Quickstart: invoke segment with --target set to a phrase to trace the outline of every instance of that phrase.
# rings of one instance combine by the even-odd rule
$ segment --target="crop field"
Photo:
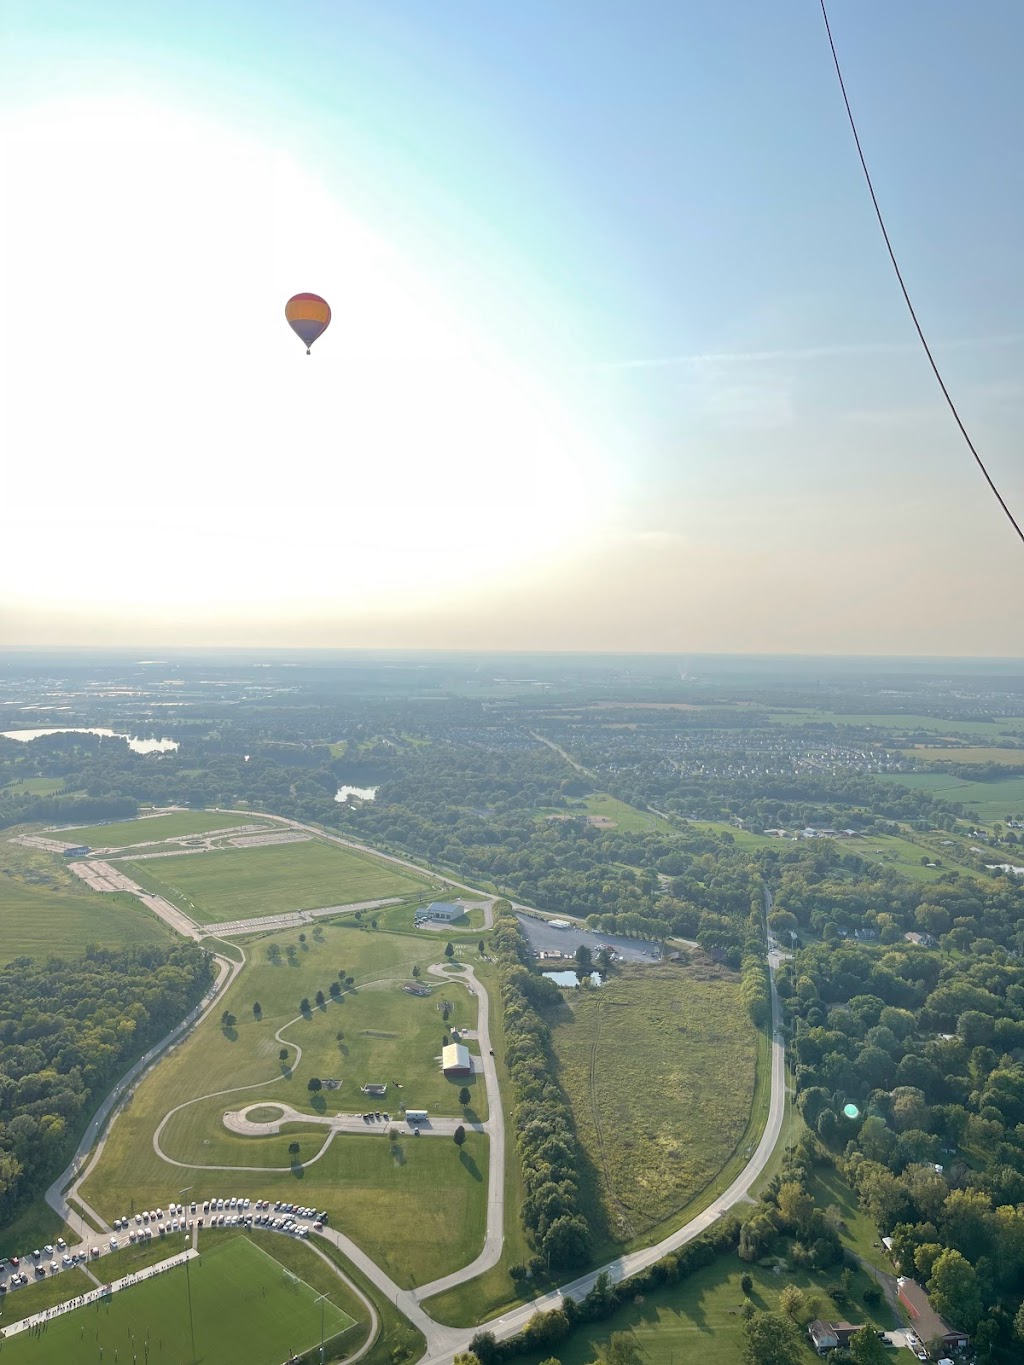
[[[1010,777],[989,782],[967,781],[942,772],[883,775],[880,780],[902,784],[918,790],[924,790],[941,799],[959,803],[975,814],[980,822],[990,824],[1004,820],[1007,815],[1024,811],[1024,776]]]
[[[98,848],[120,848],[139,843],[163,840],[168,838],[213,832],[246,824],[262,824],[259,818],[230,813],[226,814],[209,811],[176,811],[167,814],[61,831],[62,837]]]
[[[139,861],[121,860],[118,867],[150,892],[162,895],[200,922],[219,922],[416,893],[424,888],[426,878],[338,845],[311,841],[299,843],[212,851],[174,858]]]
[[[115,1122],[101,1160],[84,1185],[83,1197],[110,1218],[168,1201],[181,1186],[193,1185],[221,1198],[236,1194],[301,1200],[328,1209],[334,1225],[351,1235],[403,1284],[422,1283],[470,1261],[483,1242],[488,1139],[471,1132],[461,1155],[449,1139],[403,1136],[394,1149],[379,1125],[364,1134],[338,1134],[316,1162],[329,1134],[323,1125],[303,1124],[279,1136],[258,1137],[230,1134],[221,1121],[225,1110],[282,1101],[310,1114],[338,1110],[360,1113],[370,1105],[358,1090],[368,1080],[385,1080],[391,1087],[385,1104],[407,1135],[398,1113],[401,1101],[458,1115],[458,1086],[442,1078],[437,1064],[444,1028],[435,997],[420,999],[400,991],[399,983],[441,958],[444,942],[433,936],[373,932],[350,921],[322,927],[322,936],[299,945],[297,932],[281,932],[248,945],[249,962],[222,1001],[237,1019],[232,1029],[222,1027],[218,1010],[144,1078]],[[457,1008],[450,1022],[475,1023],[475,1004],[461,985],[437,983]],[[182,1104],[187,1106],[169,1118],[161,1139],[166,1153],[186,1167],[169,1165],[153,1151],[152,1135],[165,1115]],[[341,1080],[341,1089],[311,1096],[306,1084],[311,1075]],[[340,971],[356,985],[335,1004],[327,990]],[[328,1002],[305,1018],[298,1009],[303,995],[313,1001],[321,988]],[[482,1105],[483,1086],[470,1085],[475,1104]],[[271,943],[282,949],[277,966],[267,953]],[[292,1140],[301,1144],[298,1160],[286,1149]]]
[[[872,727],[908,733],[917,732],[930,733],[942,738],[974,737],[979,739],[1024,738],[1024,717],[1006,717],[993,720],[949,720],[926,715],[892,713],[865,715],[795,708],[790,710],[765,713],[765,721],[772,724],[804,725],[809,724],[828,724],[861,728]]]
[[[176,936],[131,895],[103,895],[90,891],[52,854],[27,848],[5,839],[0,844],[0,965],[20,956],[46,958],[57,952],[66,957],[80,954],[87,944],[110,947],[169,942]]]
[[[665,966],[628,967],[598,990],[565,992],[566,1004],[552,1034],[561,1083],[570,1099],[579,1136],[595,1175],[611,1241],[621,1244],[642,1236],[676,1214],[708,1185],[731,1158],[747,1129],[755,1087],[758,1035],[742,1007],[737,978],[713,968]]]
[[[273,1254],[242,1235],[205,1247],[189,1269],[190,1293],[198,1358],[227,1365],[277,1365],[292,1353],[320,1344],[321,1309],[315,1288],[293,1270],[286,1276],[285,1267]],[[115,1351],[144,1357],[153,1365],[175,1365],[190,1354],[189,1288],[184,1267],[179,1267],[50,1321],[41,1333],[23,1332],[6,1340],[3,1351],[12,1364],[59,1361],[76,1365],[114,1359]],[[324,1336],[329,1339],[354,1326],[355,1319],[333,1300],[346,1294],[336,1279],[334,1294],[323,1301]]]
[[[960,748],[934,747],[919,746],[903,750],[907,756],[928,763],[953,763],[967,765],[976,765],[989,764],[1024,767],[1024,748],[987,747],[967,746]]]
[[[627,1332],[639,1349],[643,1365],[667,1365],[698,1360],[704,1365],[734,1365],[743,1359],[744,1334],[742,1309],[745,1299],[739,1283],[744,1272],[751,1274],[753,1287],[749,1298],[755,1308],[777,1311],[780,1291],[790,1283],[819,1299],[820,1316],[832,1320],[848,1319],[878,1327],[894,1325],[885,1307],[874,1312],[862,1302],[861,1294],[869,1282],[862,1271],[856,1277],[850,1302],[839,1309],[824,1291],[824,1281],[833,1278],[831,1273],[812,1275],[798,1270],[776,1275],[772,1270],[740,1262],[735,1256],[722,1257],[677,1285],[645,1293],[604,1323],[580,1328],[558,1346],[561,1365],[588,1365],[614,1333]],[[800,1341],[798,1360],[807,1365],[820,1359],[812,1349],[802,1321],[796,1333]],[[520,1357],[526,1365],[534,1365],[546,1352]]]

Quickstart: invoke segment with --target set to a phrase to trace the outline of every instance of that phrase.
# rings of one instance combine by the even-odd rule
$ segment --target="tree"
[[[344,981],[345,979],[345,969],[338,969],[337,976],[339,980]]]
[[[326,1001],[323,990],[321,989],[317,991],[315,998],[315,1002],[319,1008],[324,1008]]]
[[[294,1157],[300,1153],[300,1144],[296,1141],[292,1141],[288,1147],[288,1153]]]
[[[454,1133],[453,1139],[457,1147],[461,1148],[466,1140],[466,1132],[464,1126],[458,1125]]]
[[[483,956],[485,952],[485,943],[482,938],[478,943],[477,947],[479,955]]]
[[[443,1021],[447,1022],[450,1017],[451,1010],[449,1006],[446,1001],[443,1007],[442,1014]]]
[[[802,1292],[795,1284],[787,1284],[780,1293],[778,1302],[780,1310],[790,1318],[794,1318],[796,1314],[802,1311],[805,1305],[805,1300]]]
[[[237,1022],[236,1018],[229,1010],[225,1010],[222,1014],[221,1019],[221,1024],[224,1029],[230,1029],[234,1028]]]
[[[466,1106],[471,1102],[471,1093],[468,1087],[463,1086],[459,1092],[458,1098],[461,1105]]]
[[[938,1313],[962,1330],[973,1331],[981,1315],[981,1298],[975,1269],[961,1253],[953,1249],[946,1249],[936,1258],[928,1288],[932,1305]]]
[[[300,932],[298,939],[301,944],[305,944],[307,940],[307,936],[304,932]]]
[[[850,1338],[849,1349],[854,1362],[858,1365],[881,1365],[888,1360],[886,1349],[873,1330],[869,1326],[864,1326]]]
[[[282,1047],[279,1051],[278,1057],[281,1062],[287,1062],[289,1055],[289,1053],[287,1048]]]
[[[323,941],[324,935],[323,929],[320,925],[316,925],[313,930],[313,940],[319,943]]]
[[[341,997],[341,986],[338,981],[334,981],[330,984],[329,993],[332,999],[337,1000]]]
[[[794,1325],[779,1313],[756,1310],[744,1324],[744,1365],[796,1365],[801,1357],[801,1346]]]
[[[280,946],[276,943],[272,943],[267,950],[267,956],[269,961],[275,965],[280,962],[281,952]]]
[[[629,1332],[613,1332],[607,1342],[597,1346],[596,1359],[597,1365],[639,1365],[641,1358],[641,1349],[635,1336]]]
[[[304,1014],[310,1013],[311,1009],[310,1003],[308,997],[303,997],[300,1002],[300,1012]]]
[[[418,964],[413,966],[412,970],[412,974],[414,979],[418,979],[421,974],[421,969]]]
[[[262,1018],[262,1007],[259,1001],[255,1001],[252,1006],[252,1011],[254,1018],[257,1022]]]
[[[593,967],[593,956],[591,948],[585,944],[580,944],[577,948],[575,954],[575,959],[577,966],[577,971],[587,973],[591,971]]]
[[[740,1287],[744,1295],[749,1295],[752,1291],[753,1285],[753,1281],[751,1276],[747,1271],[741,1276]]]
[[[444,953],[447,958],[452,959],[455,952],[453,944],[449,941],[445,946]]]
[[[311,1094],[315,1094],[319,1092],[323,1089],[323,1085],[321,1079],[317,1077],[313,1077],[308,1081],[307,1088]]]

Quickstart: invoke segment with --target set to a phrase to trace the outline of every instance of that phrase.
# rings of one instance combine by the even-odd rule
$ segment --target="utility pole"
[[[185,1248],[185,1260],[187,1291],[190,1325],[190,1332],[192,1352],[192,1365],[196,1365],[196,1352],[193,1309],[190,1280],[190,1259],[188,1253],[190,1246],[190,1239],[186,1228],[186,1232],[184,1244]],[[194,1187],[189,1186],[179,1190],[179,1200],[183,1201],[184,1195],[189,1193]]]
[[[320,1355],[319,1357],[320,1365],[324,1365],[324,1301],[328,1296],[322,1293],[315,1302],[319,1302],[321,1309],[321,1332]]]

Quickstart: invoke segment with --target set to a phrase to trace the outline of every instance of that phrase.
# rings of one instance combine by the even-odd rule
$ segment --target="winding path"
[[[700,1213],[655,1245],[625,1255],[557,1289],[474,1328],[454,1328],[435,1322],[421,1305],[428,1298],[473,1279],[499,1263],[503,1249],[505,1150],[505,1122],[489,1031],[489,997],[468,963],[460,974],[448,973],[439,965],[428,970],[451,983],[459,982],[479,998],[478,1036],[489,1107],[485,1129],[491,1137],[485,1241],[480,1254],[467,1266],[411,1291],[399,1287],[352,1239],[327,1225],[319,1235],[334,1245],[416,1326],[426,1339],[425,1360],[450,1365],[458,1351],[465,1351],[477,1330],[489,1330],[500,1340],[518,1333],[536,1313],[559,1307],[565,1297],[582,1298],[604,1271],[617,1283],[698,1237],[744,1197],[765,1168],[781,1136],[785,1107],[785,1063],[781,1012],[774,975],[783,956],[769,936],[769,954],[772,1016],[770,1101],[767,1122],[754,1153],[731,1184]],[[244,964],[218,955],[220,974],[215,986],[189,1016],[130,1070],[97,1111],[70,1165],[47,1192],[47,1201],[85,1241],[93,1240],[92,1228],[70,1208],[62,1192],[70,1183],[69,1195],[81,1202],[76,1189],[101,1156],[105,1136],[93,1147],[128,1087],[159,1060],[164,1051],[211,1012],[223,988],[231,984]],[[261,812],[261,816],[423,873],[421,865],[367,847],[309,825]],[[182,1104],[166,1114],[153,1135],[154,1148],[164,1161],[177,1166],[196,1164],[178,1162],[164,1153],[158,1141],[165,1125]],[[489,900],[493,898],[451,878],[434,874],[439,882]],[[327,1139],[314,1160],[320,1159],[341,1127],[331,1119]],[[231,1094],[273,1083],[276,1076],[267,1081],[216,1093]],[[92,1157],[84,1171],[78,1165],[92,1147]],[[765,891],[765,916],[772,905],[770,895]],[[207,1095],[185,1102],[190,1104],[214,1097]],[[210,1169],[249,1169],[233,1167],[206,1167]],[[87,1212],[103,1224],[93,1210]]]

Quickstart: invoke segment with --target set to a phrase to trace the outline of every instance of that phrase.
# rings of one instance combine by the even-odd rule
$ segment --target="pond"
[[[546,971],[540,974],[552,981],[558,986],[567,988],[576,989],[580,987],[582,981],[574,970],[563,970],[559,971]],[[600,986],[604,984],[600,973],[595,971],[589,974],[589,981],[591,986]]]
[[[103,727],[54,727],[50,728],[21,729],[2,732],[3,737],[22,742],[28,742],[37,738],[56,734],[77,733],[124,739],[133,751],[141,754],[172,751],[179,749],[179,742],[169,738],[143,738],[130,735]]]
[[[362,800],[371,801],[375,799],[378,788],[374,787],[360,787],[348,785],[343,785],[338,788],[334,798],[336,802],[344,803],[352,797]]]

